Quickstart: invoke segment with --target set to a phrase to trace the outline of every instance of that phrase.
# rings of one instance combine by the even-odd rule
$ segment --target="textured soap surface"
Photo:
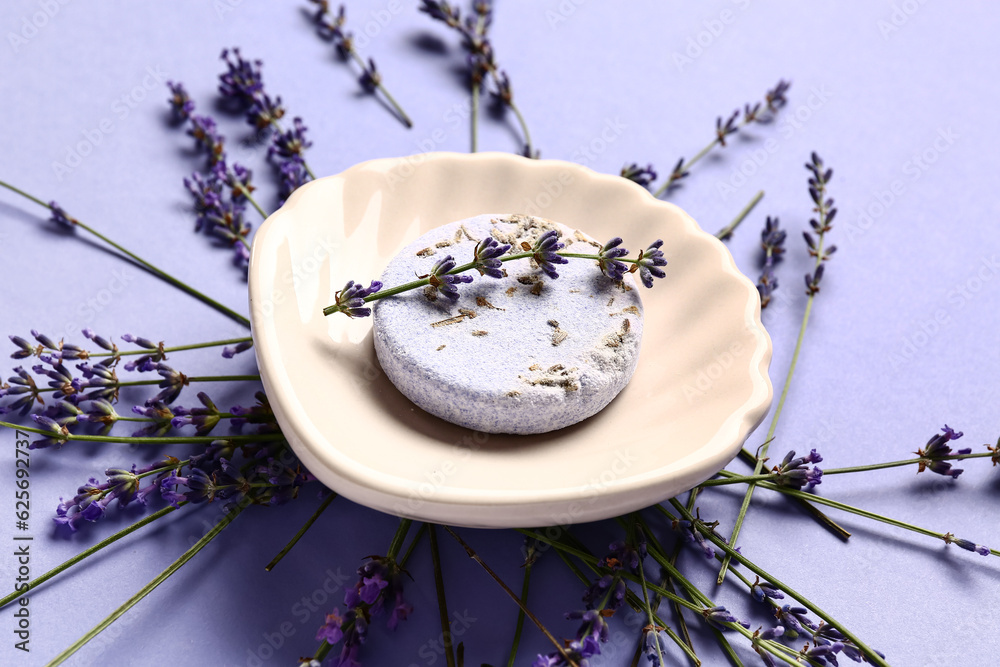
[[[577,258],[557,267],[559,279],[550,279],[529,258],[504,262],[505,278],[497,279],[471,272],[475,281],[460,285],[458,302],[418,289],[374,302],[374,343],[381,366],[394,385],[419,407],[448,421],[487,433],[531,434],[552,431],[586,419],[604,408],[629,382],[638,359],[642,330],[642,306],[637,287],[629,273],[619,284],[602,275],[595,261]],[[602,245],[579,231],[545,219],[523,215],[483,215],[435,228],[406,247],[390,263],[380,279],[387,288],[429,273],[437,261],[451,254],[459,265],[472,260],[477,242],[489,235],[519,251],[521,241],[531,244],[546,230],[557,229],[568,252],[596,253]]]

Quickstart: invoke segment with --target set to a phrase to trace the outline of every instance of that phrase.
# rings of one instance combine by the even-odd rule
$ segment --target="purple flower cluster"
[[[531,249],[533,259],[541,270],[552,279],[557,279],[559,275],[555,268],[555,264],[567,264],[569,260],[559,255],[558,251],[564,249],[564,244],[558,241],[560,233],[556,230],[549,230],[540,235]]]
[[[764,251],[764,263],[760,277],[757,283],[757,288],[760,295],[761,308],[766,308],[770,301],[773,293],[778,287],[778,281],[774,271],[775,266],[785,251],[784,244],[786,237],[785,231],[780,229],[779,219],[768,216],[761,234],[761,246]]]
[[[609,545],[609,553],[597,563],[601,567],[605,567],[613,571],[624,569],[633,573],[637,573],[647,555],[647,543],[641,527],[636,526],[634,538],[629,540],[620,540],[613,542]]]
[[[726,146],[726,137],[739,131],[736,122],[739,117],[739,110],[736,111],[724,121],[722,116],[717,117],[716,126],[716,140],[722,148]]]
[[[353,280],[347,283],[344,288],[335,294],[336,305],[339,310],[350,317],[366,317],[371,315],[371,309],[364,306],[365,298],[381,290],[383,284],[379,281],[372,281],[366,289],[360,283],[356,284]]]
[[[751,594],[753,598],[759,602],[775,599],[783,599],[784,595],[780,590],[768,582],[763,582],[757,577],[755,581],[751,586]]]
[[[18,335],[10,337],[17,349],[10,355],[17,360],[36,355],[41,363],[32,366],[29,371],[19,365],[5,383],[0,383],[0,399],[9,397],[9,401],[0,405],[0,414],[15,411],[26,417],[36,405],[39,411],[31,417],[46,434],[30,445],[36,449],[64,444],[75,428],[93,425],[98,435],[108,435],[116,423],[122,419],[115,409],[121,387],[129,384],[118,379],[117,368],[124,355],[116,344],[87,328],[82,334],[99,349],[89,350],[77,345],[54,340],[38,331],[31,331],[38,344],[33,344]],[[189,409],[169,406],[189,383],[187,376],[165,364],[166,350],[163,342],[155,342],[143,337],[126,334],[121,339],[137,346],[144,354],[132,357],[123,367],[126,371],[159,374],[158,393],[148,398],[143,406],[133,406],[131,411],[146,423],[131,435],[141,437],[165,436],[173,427],[193,425],[200,436],[209,433],[224,416],[204,393],[197,395],[203,406]],[[277,431],[275,420],[262,394],[258,394],[259,405],[246,410],[238,406],[233,408],[231,425],[236,428],[249,421],[257,425],[258,434]]]
[[[290,196],[293,191],[311,179],[304,158],[304,151],[312,145],[306,138],[307,129],[301,118],[297,117],[293,119],[293,128],[283,132],[275,132],[272,136],[272,142],[268,150],[268,158],[277,169],[279,178],[279,196],[282,203]]]
[[[660,656],[668,652],[668,646],[666,640],[666,636],[663,630],[657,627],[648,627],[644,631],[642,651],[649,662],[649,667],[664,667],[660,661]]]
[[[134,500],[146,506],[148,495],[158,487],[156,482],[141,487],[141,475],[155,471],[167,469],[177,464],[176,460],[165,459],[140,469],[133,466],[129,469],[110,468],[105,471],[106,481],[102,484],[95,478],[90,478],[87,483],[79,487],[75,496],[68,501],[61,498],[54,519],[57,524],[64,525],[75,531],[81,521],[95,522],[104,517],[108,506],[112,501],[117,500],[119,509],[125,508]]]
[[[665,277],[665,273],[660,267],[667,266],[667,261],[664,257],[663,253],[660,249],[663,242],[662,240],[657,240],[641,253],[637,263],[633,265],[633,272],[638,267],[641,280],[644,286],[652,289],[654,277],[661,279]]]
[[[478,243],[474,251],[475,261],[475,267],[480,273],[480,275],[486,275],[498,279],[504,277],[501,269],[502,261],[498,258],[510,250],[510,244],[501,244],[492,237],[486,237]]]
[[[565,642],[565,653],[579,665],[587,665],[587,659],[601,653],[600,644],[608,641],[609,631],[606,619],[611,616],[624,605],[627,593],[626,585],[621,576],[621,571],[638,572],[647,554],[646,540],[641,528],[636,526],[634,531],[630,531],[628,539],[612,542],[609,546],[609,553],[598,562],[598,566],[610,570],[592,583],[585,591],[582,599],[586,609],[568,612],[565,616],[569,620],[581,621],[574,640]],[[546,655],[538,655],[532,667],[561,667],[568,664],[564,656],[557,651]],[[656,643],[652,647],[652,655],[656,657]]]
[[[620,174],[622,177],[632,181],[648,189],[657,178],[657,173],[652,164],[642,167],[636,163],[632,163],[622,167]]]
[[[826,196],[826,187],[833,175],[832,169],[826,168],[821,158],[813,151],[810,163],[805,164],[806,169],[812,174],[808,180],[810,198],[812,199],[817,216],[809,220],[810,226],[816,237],[808,231],[803,233],[810,255],[816,258],[817,263],[813,273],[805,275],[806,291],[807,295],[812,296],[819,292],[819,285],[824,273],[825,263],[836,250],[836,246],[823,247],[824,235],[832,229],[831,224],[838,210],[834,207],[834,200]]]
[[[450,255],[448,255],[435,263],[428,277],[429,282],[429,286],[439,293],[452,301],[456,301],[459,296],[456,285],[464,283],[471,283],[473,280],[472,276],[449,273],[456,267],[456,260]]]
[[[248,240],[252,227],[244,218],[247,201],[246,195],[254,189],[251,184],[252,172],[236,163],[230,169],[224,157],[213,165],[206,175],[195,172],[188,178],[183,179],[183,184],[191,195],[196,215],[196,231],[201,231],[214,238],[224,247],[230,247],[234,253],[234,263],[245,267],[249,259]]]
[[[257,403],[247,409],[238,405],[230,408],[230,414],[235,415],[230,421],[231,427],[240,431],[245,424],[251,424],[255,426],[255,432],[259,434],[278,432],[279,429],[272,409],[266,396],[261,390],[255,393]]]
[[[244,59],[238,48],[223,50],[222,57],[228,69],[220,75],[219,92],[223,99],[236,109],[246,112],[247,122],[260,131],[272,130],[268,158],[279,176],[279,197],[282,204],[297,187],[312,179],[304,159],[304,150],[311,145],[305,138],[306,127],[300,117],[293,118],[293,130],[282,131],[278,122],[285,114],[280,97],[272,97],[265,92],[262,76],[262,61]]]
[[[682,519],[673,519],[671,522],[671,528],[680,535],[683,542],[688,543],[696,543],[701,549],[706,559],[711,560],[716,557],[716,552],[712,545],[693,522]],[[720,538],[724,542],[728,543],[728,539],[714,530],[718,525],[718,521],[708,522],[701,521],[700,515],[696,522],[711,530],[713,534]]]
[[[474,2],[473,13],[462,20],[460,10],[447,2],[432,0],[422,0],[420,10],[435,20],[443,23],[460,34],[463,47],[466,51],[471,80],[477,84],[482,82],[487,75],[492,75],[499,95],[510,95],[510,85],[505,75],[501,78],[495,59],[492,45],[488,37],[488,33],[492,20],[492,6],[490,2],[484,1]]]
[[[787,605],[780,606],[772,602],[778,625],[768,629],[755,631],[753,637],[753,647],[767,667],[775,667],[775,661],[758,643],[763,640],[773,641],[783,637],[794,640],[803,635],[812,639],[812,645],[806,643],[799,653],[804,663],[809,664],[838,666],[837,656],[841,655],[857,663],[868,662],[863,652],[838,629],[823,622],[818,624],[809,619],[807,610],[802,607]],[[886,657],[881,652],[876,651],[882,658]]]
[[[204,392],[200,392],[196,395],[203,407],[188,408],[178,407],[173,410],[174,416],[171,421],[171,425],[176,428],[191,425],[195,427],[197,436],[207,435],[215,428],[221,419],[220,412],[209,396]]]
[[[720,629],[725,629],[727,624],[732,623],[739,624],[746,628],[750,627],[750,623],[737,619],[725,606],[715,606],[701,610],[702,615],[709,624]]]
[[[963,469],[953,467],[947,457],[958,455],[963,455],[971,453],[971,448],[965,448],[953,451],[949,443],[960,438],[965,434],[957,432],[944,424],[942,432],[931,437],[925,446],[915,452],[920,459],[918,466],[918,473],[927,469],[937,474],[949,476],[956,480],[962,473]]]
[[[285,114],[280,97],[271,98],[265,91],[262,76],[262,61],[244,59],[238,48],[223,50],[220,57],[226,64],[226,71],[219,76],[218,91],[223,100],[235,108],[246,113],[247,122],[258,129],[264,129],[276,123]]]
[[[599,258],[598,263],[603,274],[614,281],[621,281],[628,269],[627,265],[616,258],[628,255],[628,250],[619,246],[624,241],[619,237],[615,237],[603,245],[598,254]]]
[[[48,204],[51,214],[51,220],[56,224],[65,228],[72,229],[75,225],[79,224],[79,221],[68,215],[66,211],[55,201],[50,201]]]
[[[403,598],[403,570],[390,558],[372,557],[358,569],[359,581],[346,591],[344,599],[345,612],[341,614],[339,606],[326,615],[325,622],[317,631],[316,639],[332,645],[343,643],[341,652],[335,664],[344,667],[359,667],[358,654],[367,637],[367,630],[372,618],[388,611],[387,627],[393,631],[412,611],[412,606]]]
[[[965,550],[977,553],[984,556],[989,556],[991,552],[990,548],[982,545],[978,545],[971,541],[966,539],[953,537],[955,536],[948,532],[944,537],[945,542],[948,544],[954,544]]]
[[[120,509],[137,499],[142,506],[148,505],[150,497],[157,494],[166,502],[176,507],[182,502],[198,503],[226,500],[230,504],[258,504],[279,505],[294,499],[302,486],[315,480],[301,465],[282,442],[234,444],[223,439],[214,442],[201,452],[183,460],[168,456],[146,467],[128,469],[108,468],[104,484],[92,478],[69,500],[60,499],[54,521],[76,531],[82,521],[94,522],[104,517],[110,503],[117,498]],[[49,420],[55,438],[56,422]],[[240,457],[241,463],[236,465],[234,457]]]
[[[235,163],[230,166],[224,148],[224,139],[217,131],[215,121],[207,116],[194,115],[195,106],[181,83],[167,82],[173,96],[168,101],[171,105],[173,117],[188,124],[188,134],[195,138],[197,147],[209,155],[209,168],[206,173],[195,172],[188,178],[183,179],[184,186],[192,198],[196,215],[196,231],[202,231],[234,250],[234,262],[244,267],[249,257],[247,240],[252,226],[243,219],[248,196],[254,189],[251,170]],[[243,81],[243,77],[230,79],[230,87],[237,86],[236,81]]]
[[[587,659],[601,653],[600,643],[608,641],[609,631],[606,619],[624,604],[626,589],[624,582],[618,576],[609,574],[600,578],[589,587],[583,598],[588,608],[565,613],[567,620],[576,620],[581,622],[574,639],[565,642],[565,653],[575,662],[580,665],[587,665]],[[560,652],[554,652],[547,654],[538,654],[531,667],[563,667],[570,664]]]
[[[821,483],[823,472],[819,467],[814,465],[810,468],[809,464],[816,464],[823,460],[821,455],[814,448],[808,456],[796,458],[794,450],[787,453],[780,465],[774,466],[772,470],[775,483],[784,486],[797,489],[810,488]]]
[[[328,0],[309,0],[318,7],[311,17],[321,38],[333,43],[341,59],[346,60],[355,54],[353,34],[345,30],[346,18],[345,6],[341,3],[335,16],[331,14]],[[367,64],[359,58],[362,68],[362,73],[359,77],[359,82],[366,91],[372,92],[380,81],[380,76],[377,72],[374,61],[370,58]]]

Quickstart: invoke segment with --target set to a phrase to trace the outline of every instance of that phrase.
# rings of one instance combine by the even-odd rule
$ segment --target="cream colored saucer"
[[[773,390],[766,372],[771,356],[770,338],[761,325],[758,292],[738,270],[725,246],[674,205],[656,200],[635,183],[563,161],[531,160],[508,154],[431,153],[404,158],[373,160],[303,186],[256,232],[250,261],[249,286],[253,337],[264,386],[280,425],[297,455],[322,482],[351,500],[395,515],[462,526],[511,527],[568,524],[612,517],[662,501],[704,481],[729,462],[769,409]],[[366,283],[379,276],[389,259],[414,238],[439,225],[491,211],[523,212],[557,220],[603,240],[619,235],[633,252],[662,237],[668,276],[642,292],[646,322],[638,368],[627,388],[604,410],[588,420],[556,432],[532,436],[487,435],[458,427],[423,412],[396,390],[379,369],[373,348],[370,318],[324,317],[321,311],[348,280]]]

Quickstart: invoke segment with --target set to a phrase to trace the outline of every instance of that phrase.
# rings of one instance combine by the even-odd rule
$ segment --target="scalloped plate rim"
[[[766,415],[773,399],[773,388],[767,372],[772,355],[771,339],[762,325],[756,287],[739,271],[726,245],[700,228],[687,212],[672,203],[653,198],[646,189],[621,177],[599,173],[585,166],[561,160],[533,160],[506,153],[481,152],[476,154],[437,152],[394,158],[379,158],[358,163],[341,172],[309,182],[293,193],[286,203],[264,221],[254,236],[248,280],[253,340],[264,387],[282,430],[299,457],[318,462],[322,455],[312,450],[325,446],[334,450],[321,453],[338,456],[348,467],[341,471],[322,466],[320,481],[337,480],[331,486],[350,499],[386,512],[399,514],[398,502],[409,499],[421,482],[388,475],[357,463],[341,452],[310,423],[300,421],[302,406],[295,399],[289,375],[273,367],[266,351],[277,334],[273,327],[259,326],[253,303],[266,281],[257,269],[257,255],[276,233],[280,238],[287,230],[286,218],[294,216],[292,205],[307,191],[334,179],[348,180],[353,172],[374,171],[384,173],[405,162],[417,169],[429,162],[452,161],[483,163],[508,163],[520,168],[545,165],[567,169],[589,180],[609,182],[642,195],[641,205],[670,209],[684,220],[687,231],[711,241],[723,259],[721,269],[729,276],[743,283],[748,293],[746,324],[756,342],[749,369],[754,387],[751,397],[719,423],[738,417],[737,438],[723,451],[708,451],[697,461],[687,457],[666,466],[615,480],[602,490],[602,499],[615,498],[619,503],[606,502],[609,511],[602,512],[600,507],[590,508],[580,520],[587,521],[616,516],[622,504],[632,506],[636,500],[657,497],[657,488],[680,485],[689,488],[709,478],[728,463]],[[529,508],[550,515],[556,508],[580,500],[588,485],[552,489],[498,490],[440,488],[409,518],[450,521],[485,527],[510,527],[524,524],[504,519],[509,512],[518,512],[520,519]],[[462,521],[475,508],[492,508],[488,515]],[[573,187],[587,187],[585,179]],[[631,504],[619,496],[632,496]],[[662,496],[641,506],[664,500]],[[413,239],[400,239],[401,245]]]

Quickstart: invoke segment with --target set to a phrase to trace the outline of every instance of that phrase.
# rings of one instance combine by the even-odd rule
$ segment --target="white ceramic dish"
[[[299,457],[320,480],[349,499],[400,516],[464,526],[489,527],[543,526],[599,520],[657,503],[706,480],[731,460],[768,410],[773,394],[767,371],[771,355],[770,338],[762,327],[757,289],[737,269],[726,247],[675,206],[655,199],[641,187],[620,177],[599,174],[576,164],[493,153],[467,154],[433,153],[406,158],[373,160],[303,186],[256,232],[250,261],[249,288],[254,343],[264,385],[280,426]],[[632,251],[663,238],[667,277],[642,294],[646,316],[639,366],[628,387],[598,415],[566,429],[533,436],[486,435],[458,427],[423,412],[396,390],[379,369],[373,348],[370,318],[324,317],[321,311],[349,279],[366,283],[379,275],[389,259],[414,238],[436,226],[489,211],[524,212],[560,221],[600,239],[622,236]]]

